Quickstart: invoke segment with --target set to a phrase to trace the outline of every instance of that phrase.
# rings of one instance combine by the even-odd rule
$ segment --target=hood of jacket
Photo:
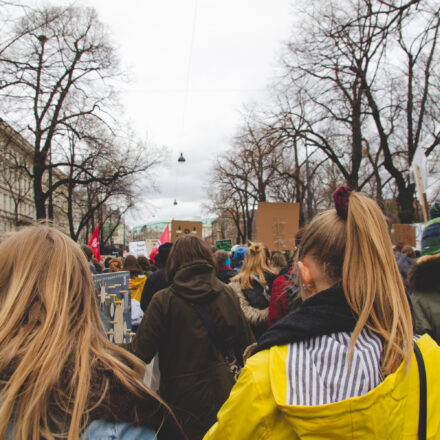
[[[419,292],[440,292],[440,254],[435,255],[422,257],[410,270],[408,276],[408,281],[411,288],[412,289]]]
[[[189,302],[200,302],[209,301],[211,298],[224,290],[224,285],[217,277],[217,273],[215,268],[205,260],[196,260],[181,266],[175,273],[174,278],[170,287],[173,293]]]
[[[268,368],[270,384],[276,405],[283,415],[288,425],[297,433],[299,438],[310,439],[325,439],[336,438],[343,439],[366,438],[379,438],[396,439],[407,438],[408,433],[417,434],[418,420],[419,386],[417,363],[414,355],[409,374],[406,374],[406,369],[401,365],[396,372],[387,376],[383,382],[363,396],[355,397],[329,404],[313,406],[294,406],[286,404],[286,393],[287,387],[286,366],[287,346],[277,346],[259,354],[268,356]],[[438,347],[430,337],[426,335],[419,340],[418,344],[423,354],[428,372],[440,358]],[[432,391],[436,398],[440,397],[440,390],[434,386]],[[437,430],[440,417],[436,417],[436,427],[432,426],[431,434]],[[428,381],[428,390],[432,389]]]

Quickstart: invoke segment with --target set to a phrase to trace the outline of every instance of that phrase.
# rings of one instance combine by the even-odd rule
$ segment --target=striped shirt
[[[380,367],[380,363],[383,346],[381,339],[375,334],[369,330],[364,328],[357,339],[354,349],[351,368],[348,368],[348,351],[351,333],[342,332],[316,337],[296,343],[289,344],[286,367],[287,385],[286,404],[291,405],[300,405],[311,406],[332,403],[356,396],[362,396],[382,382],[383,378]]]

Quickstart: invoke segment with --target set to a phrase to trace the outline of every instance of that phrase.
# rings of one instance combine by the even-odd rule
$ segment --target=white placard
[[[145,241],[138,241],[136,242],[129,242],[129,253],[135,255],[136,257],[142,255],[147,257],[148,256]]]

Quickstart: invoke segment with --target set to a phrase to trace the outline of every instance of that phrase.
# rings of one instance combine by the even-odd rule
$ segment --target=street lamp
[[[180,157],[178,159],[178,163],[182,163],[186,162],[186,160],[183,155],[183,153],[181,153]]]

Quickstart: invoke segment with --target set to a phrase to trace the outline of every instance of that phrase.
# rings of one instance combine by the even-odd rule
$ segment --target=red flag
[[[165,243],[170,242],[169,226],[168,222],[167,225],[153,249],[149,256],[149,257],[154,263],[154,258],[157,253],[160,246]]]
[[[97,226],[95,229],[89,242],[89,245],[92,249],[94,255],[98,262],[101,262],[100,248],[99,243],[99,227],[101,222],[99,221]]]

